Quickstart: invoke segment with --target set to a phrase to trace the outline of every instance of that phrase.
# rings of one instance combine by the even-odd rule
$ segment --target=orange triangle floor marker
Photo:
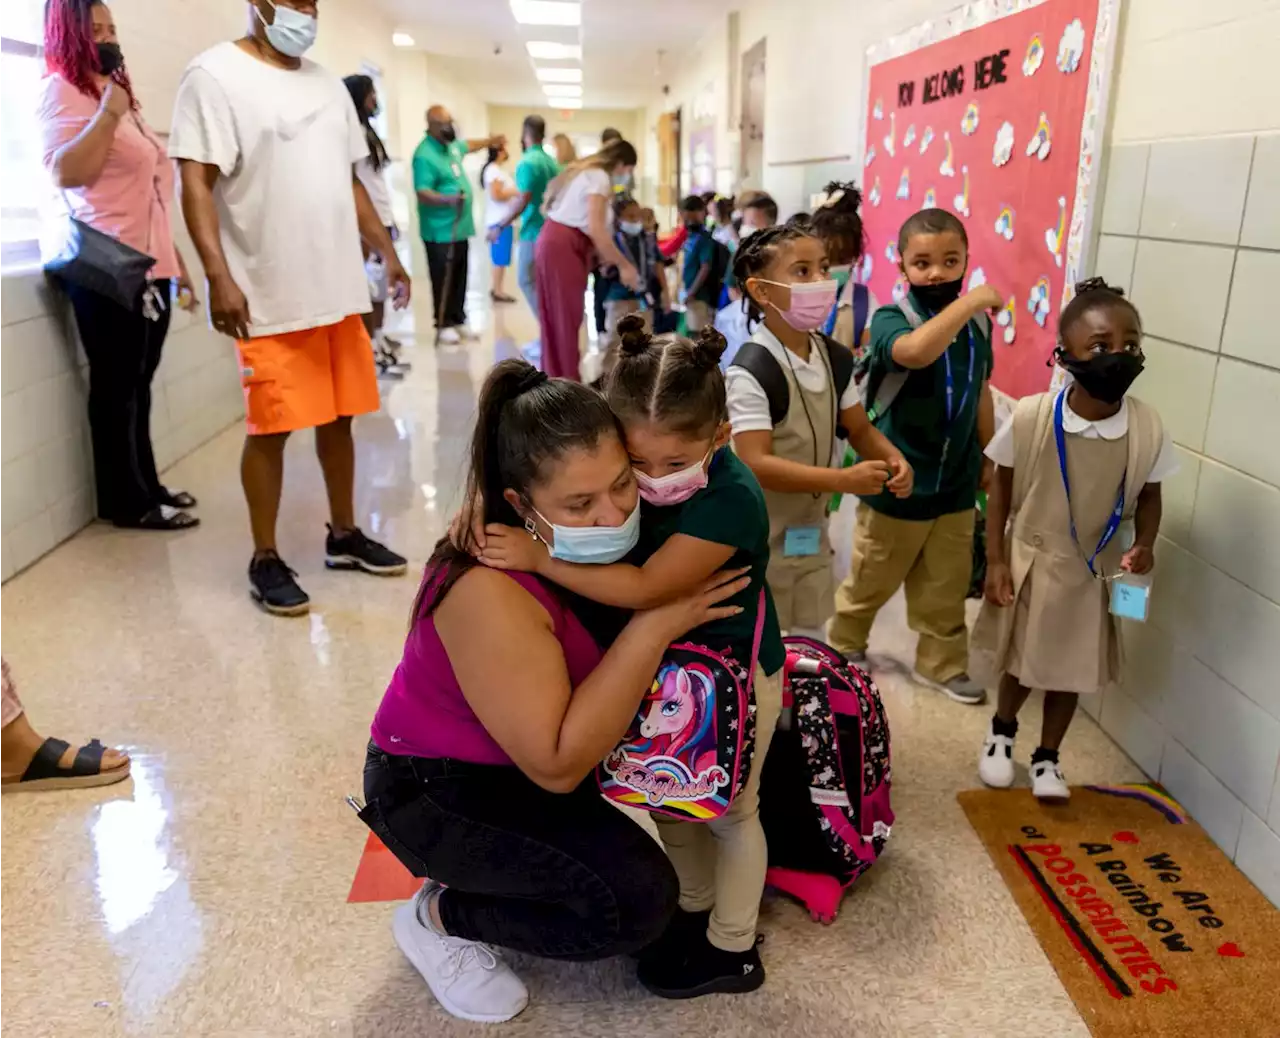
[[[424,881],[413,876],[373,833],[369,834],[347,898],[348,903],[399,901],[410,899],[418,890]]]

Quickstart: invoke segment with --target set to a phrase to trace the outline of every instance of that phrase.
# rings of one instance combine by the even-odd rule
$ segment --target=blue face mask
[[[618,226],[622,232],[630,236],[635,236],[641,234],[643,230],[643,223],[636,221],[621,221]]]
[[[266,1],[272,5],[274,13],[273,24],[267,24],[258,7],[254,6],[255,15],[264,23],[266,37],[271,46],[281,53],[289,57],[300,58],[315,42],[318,30],[317,18],[277,4],[270,0]]]
[[[621,526],[615,527],[600,526],[570,527],[553,524],[538,512],[533,511],[552,531],[553,541],[548,545],[551,557],[562,561],[583,564],[610,564],[618,561],[628,554],[638,542],[640,529],[640,508],[638,500],[637,505]],[[525,519],[525,529],[533,536],[543,540],[532,519]]]

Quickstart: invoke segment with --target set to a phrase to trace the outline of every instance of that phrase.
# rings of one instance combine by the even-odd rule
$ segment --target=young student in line
[[[830,274],[839,287],[836,306],[824,327],[824,332],[851,350],[857,365],[870,341],[870,316],[878,307],[878,302],[867,286],[858,282],[854,276],[864,254],[865,236],[860,211],[862,195],[854,183],[830,182],[825,189],[826,200],[813,212],[811,219],[812,231],[823,241],[830,264]]]
[[[1035,797],[1064,801],[1070,794],[1059,763],[1059,749],[1081,694],[1094,694],[1119,677],[1119,630],[1109,602],[1119,577],[1150,573],[1162,512],[1161,483],[1177,472],[1177,455],[1155,409],[1125,395],[1144,367],[1141,316],[1121,291],[1096,278],[1081,283],[1061,314],[1056,360],[1072,379],[1066,389],[1022,398],[985,450],[997,467],[988,502],[988,565],[984,603],[973,633],[973,651],[1000,677],[997,706],[978,761],[982,782],[1002,789],[1014,783],[1013,745],[1019,711],[1032,688],[1046,689],[1040,743],[1031,756],[1031,778]],[[1117,534],[1128,519],[1133,521],[1133,540],[1127,551]]]
[[[713,324],[721,286],[714,273],[719,246],[706,226],[707,204],[700,196],[690,195],[681,202],[681,215],[687,235],[682,250],[682,293],[684,300],[687,330],[692,335]]]
[[[715,226],[713,232],[713,237],[731,251],[735,251],[739,243],[739,233],[733,222],[733,200],[729,198],[718,198],[713,202],[715,217]]]
[[[735,272],[745,294],[753,334],[728,369],[728,406],[735,450],[764,488],[770,523],[769,582],[784,631],[821,638],[833,608],[832,550],[826,526],[832,493],[881,494],[905,501],[912,495],[913,472],[902,452],[869,422],[852,379],[853,359],[848,349],[819,334],[835,300],[836,284],[829,276],[824,243],[811,232],[797,227],[774,227],[745,238],[735,261]],[[848,469],[831,466],[840,428],[864,461]]]
[[[644,330],[652,335],[655,313],[664,313],[670,309],[670,299],[655,238],[645,230],[643,209],[635,199],[626,195],[617,195],[613,201],[614,221],[614,241],[622,255],[629,260],[639,273],[641,288],[631,288],[614,277],[610,278],[605,295],[605,354],[603,371],[606,376],[616,359],[619,339],[618,324],[627,314],[639,314],[644,323]]]
[[[734,271],[734,265],[730,263],[724,282],[730,300],[717,314],[714,327],[726,337],[727,345],[721,360],[722,369],[727,371],[740,347],[751,338],[748,323],[748,305],[737,283]],[[746,192],[741,204],[742,213],[739,228],[739,245],[745,244],[752,235],[777,224],[778,210],[776,202],[763,191]]]
[[[985,701],[984,688],[970,677],[965,606],[971,575],[976,493],[982,466],[982,450],[993,435],[994,411],[988,383],[993,364],[987,311],[1003,305],[1002,294],[988,284],[964,293],[968,243],[963,223],[949,211],[928,208],[909,217],[899,232],[900,265],[911,288],[901,304],[882,306],[873,316],[864,394],[877,413],[876,424],[915,470],[915,492],[909,497],[874,492],[860,495],[850,574],[836,591],[835,614],[829,628],[830,643],[856,662],[864,659],[876,613],[901,586],[905,589],[909,626],[919,635],[914,670],[916,680],[971,706]]]
[[[653,816],[681,884],[680,908],[664,936],[641,960],[638,977],[652,993],[671,998],[752,991],[765,981],[756,943],[756,925],[767,865],[765,840],[758,814],[758,781],[781,705],[779,673],[785,660],[776,615],[765,581],[769,563],[769,518],[760,486],[746,465],[727,446],[729,440],[724,379],[718,364],[724,340],[710,328],[693,341],[677,336],[650,338],[636,313],[620,320],[621,353],[606,383],[606,396],[623,429],[643,504],[638,508],[639,542],[628,563],[589,565],[562,561],[523,529],[487,526],[481,559],[491,566],[533,572],[596,603],[645,610],[677,597],[718,571],[749,567],[751,585],[724,604],[741,607],[736,616],[699,627],[686,636],[692,643],[727,648],[745,665],[751,654],[759,608],[766,610],[754,681],[756,708],[756,743],[748,781],[723,817],[703,824]]]

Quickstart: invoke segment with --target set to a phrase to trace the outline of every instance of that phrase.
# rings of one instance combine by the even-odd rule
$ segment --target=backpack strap
[[[743,344],[735,355],[730,367],[741,367],[752,375],[764,391],[768,400],[771,423],[776,427],[784,420],[790,405],[789,386],[781,366],[773,355],[761,344],[749,341]]]
[[[837,404],[837,408],[853,377],[855,364],[854,354],[848,347],[826,334],[821,337],[826,350],[834,382]]]
[[[853,349],[856,351],[861,349],[863,337],[868,323],[869,315],[870,293],[866,285],[859,283],[854,283],[853,290]]]
[[[1164,435],[1162,421],[1155,409],[1133,397],[1126,397],[1128,412],[1128,455],[1125,494],[1125,518],[1130,518],[1136,510],[1138,497],[1146,483],[1163,447]]]

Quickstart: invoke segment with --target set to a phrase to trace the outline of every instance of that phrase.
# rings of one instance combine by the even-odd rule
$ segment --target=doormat
[[[1077,786],[1068,805],[1043,805],[1026,790],[979,790],[960,792],[957,798],[1085,1021],[1100,1038],[1280,1035],[1280,911],[1273,907],[1174,800],[1156,786]]]
[[[414,877],[371,831],[367,838],[347,899],[348,903],[395,901],[405,901],[414,896],[422,885],[423,880]]]

